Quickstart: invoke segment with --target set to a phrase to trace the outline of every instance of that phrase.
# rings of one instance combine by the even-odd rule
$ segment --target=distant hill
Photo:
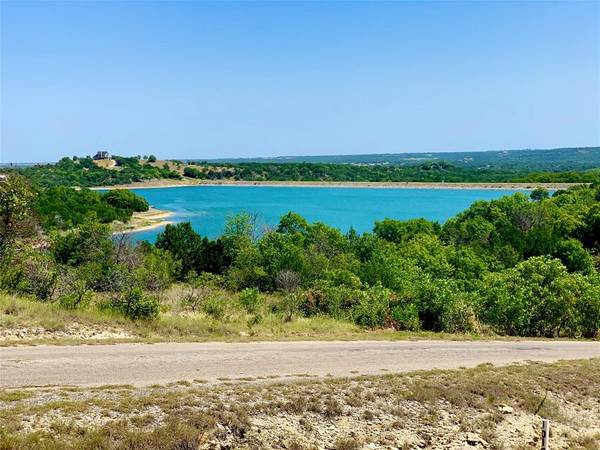
[[[270,163],[335,163],[339,164],[382,165],[414,166],[429,161],[445,161],[457,167],[474,168],[488,168],[512,170],[555,171],[583,170],[600,167],[600,147],[582,147],[580,148],[532,149],[491,151],[407,153],[382,154],[341,155],[305,156],[285,156],[265,158],[245,158],[213,159],[207,161],[214,162],[244,163],[249,162]]]

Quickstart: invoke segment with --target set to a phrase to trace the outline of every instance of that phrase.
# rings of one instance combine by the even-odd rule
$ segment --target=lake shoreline
[[[505,190],[531,190],[540,187],[550,190],[567,189],[582,183],[496,183],[490,182],[480,183],[451,182],[447,183],[441,182],[337,182],[315,181],[195,181],[188,181],[176,182],[172,180],[153,180],[119,185],[92,187],[91,190],[132,189],[148,189],[205,186],[210,187],[224,186],[253,187],[288,187],[337,188],[412,189],[482,189]]]
[[[134,213],[130,221],[126,223],[116,222],[112,224],[112,235],[128,234],[160,228],[173,223],[171,220],[164,220],[173,216],[174,216],[174,212],[167,211],[154,208],[151,208],[147,211],[138,213]]]

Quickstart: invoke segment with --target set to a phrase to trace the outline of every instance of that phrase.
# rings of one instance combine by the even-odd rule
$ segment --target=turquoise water
[[[359,232],[371,231],[375,221],[386,218],[405,219],[422,217],[442,223],[478,200],[489,200],[512,194],[517,191],[482,189],[413,189],[365,188],[296,187],[221,186],[195,186],[189,187],[142,189],[133,190],[138,194],[146,198],[150,205],[158,209],[176,213],[170,220],[177,222],[190,221],[197,232],[204,236],[213,237],[219,236],[229,215],[244,211],[257,214],[262,224],[272,226],[277,224],[281,216],[289,211],[297,212],[311,222],[320,221],[346,231],[352,226]],[[134,233],[134,239],[154,241],[161,228]]]

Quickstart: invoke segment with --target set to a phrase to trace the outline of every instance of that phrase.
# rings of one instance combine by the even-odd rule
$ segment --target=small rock
[[[472,433],[468,433],[466,436],[466,442],[471,446],[476,446],[483,443],[482,439],[476,434]]]
[[[514,413],[514,409],[512,407],[504,405],[503,405],[499,407],[499,411],[503,414],[512,414]]]

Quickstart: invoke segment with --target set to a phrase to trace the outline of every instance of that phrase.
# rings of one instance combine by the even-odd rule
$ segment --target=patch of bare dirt
[[[57,330],[49,330],[42,327],[22,327],[0,328],[0,342],[7,342],[35,340],[51,340],[69,338],[80,340],[101,340],[134,338],[135,336],[125,330],[117,329],[109,329],[102,327],[98,327],[76,324],[69,325],[63,329]]]

